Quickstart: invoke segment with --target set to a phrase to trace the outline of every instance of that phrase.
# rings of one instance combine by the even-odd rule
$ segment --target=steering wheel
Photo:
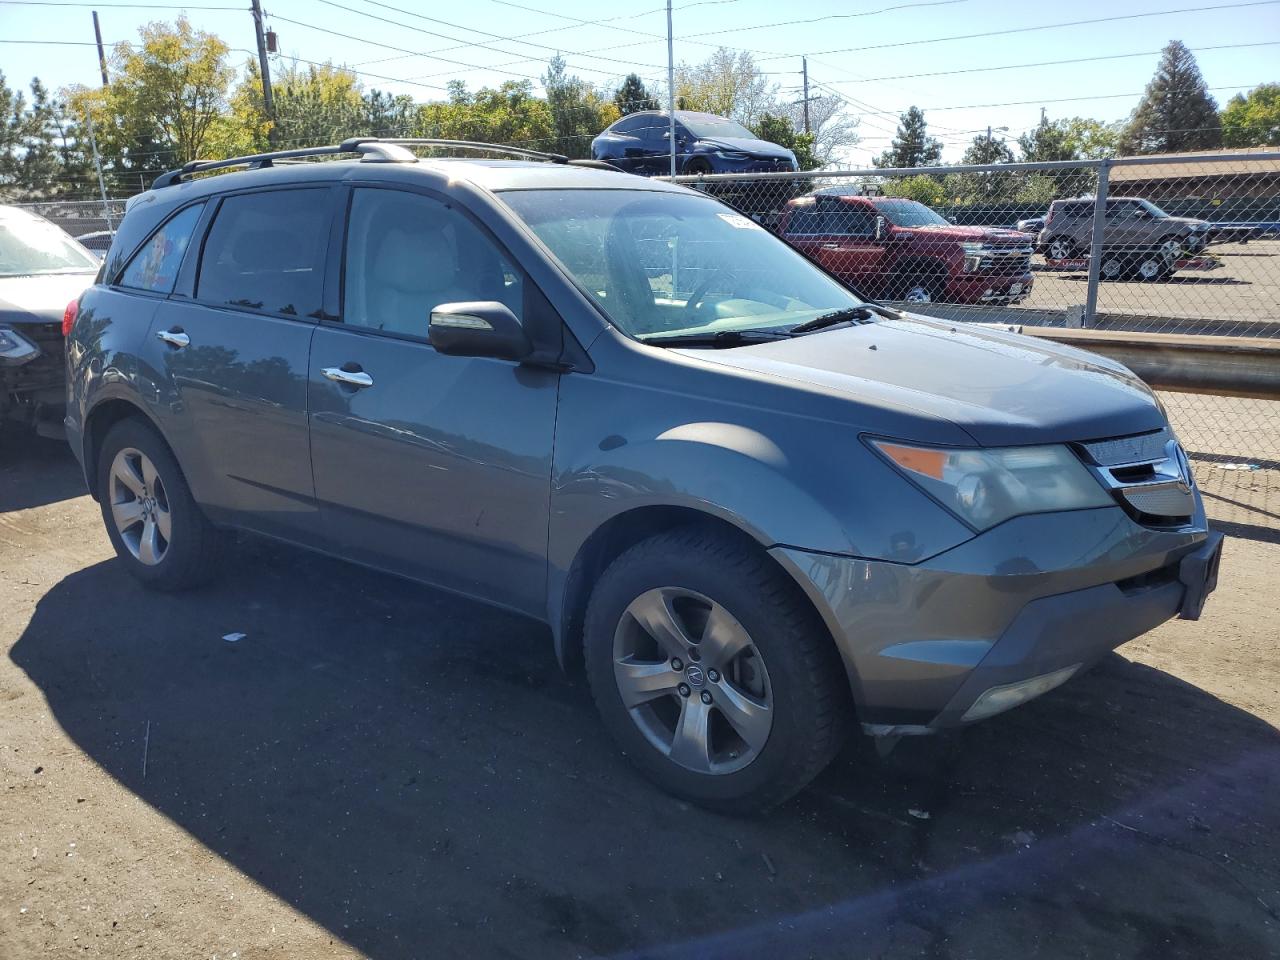
[[[703,299],[714,282],[723,274],[727,273],[727,268],[722,266],[711,269],[710,273],[693,291],[686,302],[684,309],[684,316],[690,317],[696,314],[701,308]]]

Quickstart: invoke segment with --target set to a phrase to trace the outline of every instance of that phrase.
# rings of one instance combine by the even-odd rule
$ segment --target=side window
[[[876,214],[864,209],[846,209],[844,210],[831,210],[826,215],[826,223],[824,227],[824,232],[848,236],[870,236],[874,234]]]
[[[389,189],[359,188],[354,191],[347,230],[343,291],[343,322],[351,325],[426,338],[430,312],[440,304],[470,301],[499,301],[522,319],[523,275],[507,260],[493,241],[468,218],[434,199]]]
[[[325,248],[329,233],[330,213],[329,190],[310,188],[244,194],[228,197],[222,203],[204,244],[195,296],[203,302],[295,317],[315,317],[321,313]]]
[[[634,117],[625,118],[615,123],[611,129],[612,133],[632,136],[636,135],[637,131],[646,123],[646,117],[642,116],[632,116]]]
[[[202,203],[187,207],[170,218],[134,256],[122,274],[118,284],[124,287],[167,294],[172,292],[184,255],[203,207]]]

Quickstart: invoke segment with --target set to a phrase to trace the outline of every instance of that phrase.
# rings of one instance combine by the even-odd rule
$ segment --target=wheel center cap
[[[686,671],[686,677],[689,683],[692,687],[699,688],[704,687],[706,680],[706,676],[702,667],[696,664],[691,664]]]

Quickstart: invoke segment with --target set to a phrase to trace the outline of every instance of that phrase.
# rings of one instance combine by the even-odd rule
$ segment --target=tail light
[[[62,322],[62,334],[65,339],[69,335],[78,313],[78,298],[69,302],[64,311]]]

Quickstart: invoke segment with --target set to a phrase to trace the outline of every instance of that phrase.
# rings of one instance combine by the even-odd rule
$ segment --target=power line
[[[44,7],[71,7],[105,9],[150,9],[173,10],[210,10],[243,12],[244,8],[239,6],[221,5],[145,3],[93,2],[73,2],[73,0],[0,0],[1,5],[18,5]]]
[[[1280,0],[1247,0],[1249,1],[1207,6],[1182,8],[1038,25],[959,35],[901,41],[857,47],[833,49],[813,52],[814,56],[895,48],[1034,32],[1076,26],[1089,25],[1188,13],[1194,13],[1272,5],[1278,4]],[[778,59],[796,54],[787,54],[763,59]],[[787,24],[774,24],[765,26],[781,26]]]
[[[915,0],[917,1],[898,4],[875,10],[861,11],[853,13],[827,14],[819,17],[778,22],[700,32],[688,35],[690,37],[700,37],[721,35],[726,33],[745,32],[764,29],[775,29],[782,26],[809,25],[834,20],[854,19],[909,9],[950,5],[969,2],[969,0]]]
[[[1159,55],[1162,51],[1158,50],[1047,61],[968,68],[912,74],[829,81],[834,84],[872,83],[884,80],[911,79],[953,75],[1084,63]],[[1188,48],[1193,52],[1200,52],[1280,45],[1280,41],[1263,41],[1259,42]]]

